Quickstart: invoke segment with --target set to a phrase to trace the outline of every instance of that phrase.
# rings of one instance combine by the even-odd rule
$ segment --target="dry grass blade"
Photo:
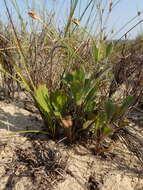
[[[125,128],[124,129],[120,129],[116,134],[123,143],[124,141],[124,143],[130,152],[131,152],[139,159],[143,166],[143,136],[141,139],[137,134],[133,134],[129,129]]]

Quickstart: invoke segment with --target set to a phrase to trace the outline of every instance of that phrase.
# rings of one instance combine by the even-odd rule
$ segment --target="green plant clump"
[[[92,134],[96,135],[97,146],[98,152],[100,149],[100,145],[103,140],[107,137],[111,135],[117,130],[127,125],[124,116],[129,107],[132,105],[134,98],[130,96],[125,99],[121,105],[112,102],[112,100],[107,98],[103,101],[100,101],[99,94],[100,96],[99,89],[100,83],[102,82],[102,78],[94,78],[92,74],[87,73],[83,67],[82,67],[77,70],[66,74],[62,81],[62,88],[49,93],[45,85],[40,85],[35,89],[34,94],[34,99],[37,106],[45,122],[47,129],[48,133],[52,136],[56,136],[62,132],[68,139],[71,142],[75,141],[79,136]]]

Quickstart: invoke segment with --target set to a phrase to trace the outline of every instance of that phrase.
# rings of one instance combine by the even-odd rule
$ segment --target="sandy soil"
[[[113,151],[99,156],[94,155],[91,150],[95,146],[90,144],[88,148],[84,144],[74,145],[71,147],[49,140],[46,135],[32,134],[29,133],[24,135],[7,135],[7,131],[17,131],[34,129],[38,129],[44,125],[37,113],[32,113],[24,109],[25,106],[23,102],[18,102],[8,103],[4,102],[0,102],[0,190],[25,190],[27,189],[32,190],[36,189],[43,190],[53,189],[54,190],[143,190],[143,167],[140,162],[126,147],[123,143],[119,142]],[[139,128],[139,133],[142,137],[143,128]]]

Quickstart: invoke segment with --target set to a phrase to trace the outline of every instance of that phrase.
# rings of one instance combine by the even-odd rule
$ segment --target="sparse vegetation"
[[[15,132],[9,134],[34,132],[47,134],[47,140],[49,137],[55,140],[64,139],[70,144],[77,143],[82,139],[93,139],[95,143],[95,154],[99,155],[112,149],[118,139],[122,138],[130,151],[134,152],[139,159],[143,162],[143,157],[140,151],[136,150],[131,144],[130,137],[133,137],[126,127],[129,126],[128,114],[135,108],[141,109],[140,107],[143,103],[143,74],[142,37],[132,41],[126,40],[112,41],[106,31],[105,27],[106,23],[110,17],[112,11],[120,1],[105,1],[107,2],[90,0],[80,14],[78,19],[75,17],[77,9],[79,9],[82,3],[80,0],[70,0],[68,18],[66,18],[66,23],[58,28],[54,23],[54,17],[50,15],[48,21],[42,12],[37,14],[36,10],[30,9],[30,5],[27,0],[27,16],[32,25],[28,25],[21,13],[16,0],[4,1],[6,11],[8,18],[9,24],[1,23],[0,40],[0,57],[1,85],[4,90],[4,95],[14,99],[15,92],[23,90],[29,94],[33,102],[45,124],[44,129]],[[9,4],[10,2],[18,16],[18,22],[21,26],[16,26],[14,19],[10,11]],[[96,32],[92,27],[96,19]],[[131,21],[143,13],[139,12]],[[123,35],[126,39],[128,31]],[[84,19],[85,25],[81,24]],[[91,13],[87,14],[89,8]],[[140,140],[136,139],[141,145]]]

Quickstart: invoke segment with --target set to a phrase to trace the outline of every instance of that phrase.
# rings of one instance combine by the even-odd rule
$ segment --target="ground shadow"
[[[0,108],[0,129],[4,129],[8,131],[21,131],[25,130],[40,129],[43,125],[43,124],[42,120],[38,119],[39,118],[35,115],[30,114],[32,113],[26,111],[26,110],[18,108],[13,105],[7,105],[6,109]]]

